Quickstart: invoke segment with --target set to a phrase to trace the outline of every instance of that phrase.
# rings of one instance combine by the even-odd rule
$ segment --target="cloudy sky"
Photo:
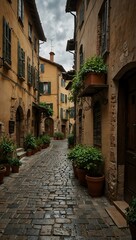
[[[66,48],[67,40],[73,38],[74,20],[73,16],[69,13],[66,13],[65,10],[66,0],[36,0],[37,7],[40,18],[45,35],[47,39],[47,42],[43,44],[40,44],[40,56],[49,59],[49,53],[51,50],[55,53],[54,60],[56,63],[60,64],[64,67],[66,71],[72,69],[73,63],[73,54],[66,52]]]

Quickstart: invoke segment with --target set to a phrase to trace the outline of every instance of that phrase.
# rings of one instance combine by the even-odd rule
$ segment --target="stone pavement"
[[[23,163],[18,174],[12,174],[8,177],[4,178],[4,183],[0,187],[0,240],[69,240],[116,240],[130,240],[131,238],[128,229],[118,229],[105,210],[105,207],[110,205],[110,204],[105,197],[92,199],[89,195],[86,188],[79,185],[78,181],[74,178],[71,164],[67,159],[67,144],[66,140],[58,141],[53,140],[50,147],[30,157],[26,157],[23,159]]]

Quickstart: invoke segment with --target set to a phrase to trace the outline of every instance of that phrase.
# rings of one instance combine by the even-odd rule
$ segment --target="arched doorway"
[[[124,200],[129,203],[134,195],[136,196],[136,80],[135,78],[136,74],[136,70],[133,70],[133,69],[124,74],[119,83],[119,91],[118,100],[119,98],[118,107],[118,165],[120,165],[124,166]]]
[[[23,111],[21,106],[20,105],[17,109],[16,114],[16,143],[18,147],[22,147],[23,145],[23,124],[22,124],[24,116],[23,118]]]
[[[52,137],[54,133],[54,122],[52,118],[46,118],[45,121],[45,134],[46,134]]]

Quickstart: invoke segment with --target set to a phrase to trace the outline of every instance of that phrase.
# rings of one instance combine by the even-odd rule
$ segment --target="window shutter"
[[[25,79],[25,53],[26,52],[22,51],[22,75]]]
[[[3,19],[3,56],[5,60],[6,58],[6,22],[4,18]]]
[[[21,60],[20,62],[21,56],[21,49],[19,41],[18,43],[18,77],[19,77],[23,76],[21,74]]]
[[[51,82],[48,82],[48,93],[51,94]]]
[[[43,88],[43,83],[41,82],[39,82],[39,91],[42,95],[44,93]]]

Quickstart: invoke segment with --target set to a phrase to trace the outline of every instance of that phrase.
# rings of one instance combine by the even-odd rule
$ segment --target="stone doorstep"
[[[125,216],[126,208],[129,207],[128,203],[124,201],[114,201],[113,203],[114,205],[123,216],[125,219]]]
[[[127,224],[126,220],[122,214],[120,212],[115,206],[110,206],[105,208],[107,212],[114,222],[118,227],[119,228],[127,228]]]
[[[17,150],[16,148],[17,155],[19,159],[20,159],[26,156],[26,153],[23,148],[18,148]]]

